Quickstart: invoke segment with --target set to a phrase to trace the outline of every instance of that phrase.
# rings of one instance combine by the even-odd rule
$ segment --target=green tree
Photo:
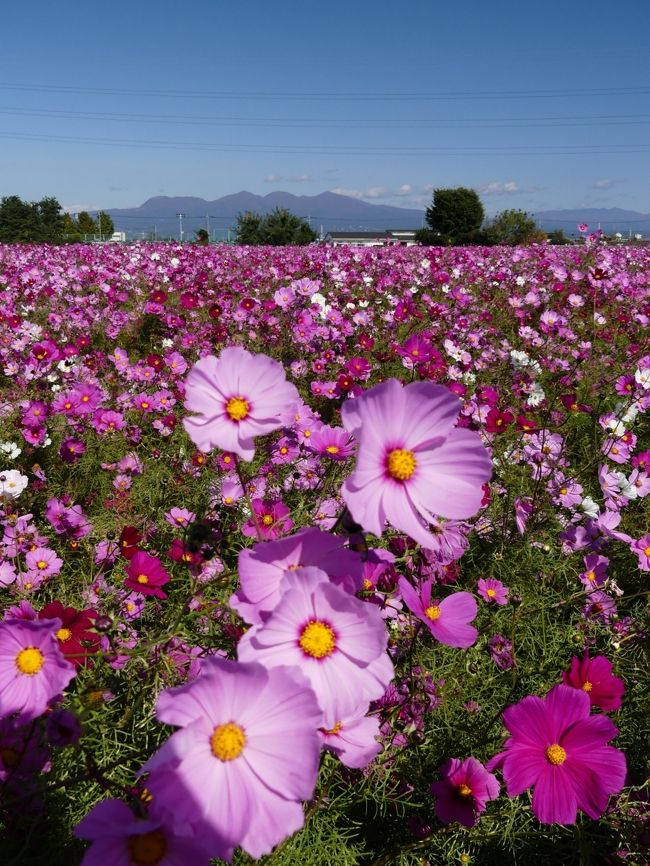
[[[97,224],[97,234],[101,239],[106,240],[111,237],[115,230],[113,221],[109,214],[103,211],[98,211],[95,221]]]
[[[426,209],[426,221],[433,235],[425,235],[423,239],[425,243],[435,236],[436,242],[451,245],[466,243],[472,240],[472,236],[480,229],[485,216],[483,206],[477,193],[471,189],[460,187],[458,188],[441,188],[433,191],[432,205]]]
[[[91,241],[97,232],[97,224],[87,211],[82,211],[77,215],[76,219],[78,231],[83,241]]]
[[[489,242],[496,245],[516,245],[530,243],[546,239],[546,233],[539,229],[533,217],[521,210],[513,209],[508,209],[501,212],[489,221],[485,231]]]
[[[250,212],[238,215],[235,231],[235,239],[238,244],[283,246],[288,245],[305,245],[316,240],[317,236],[306,220],[295,215],[283,208],[276,208],[269,214],[265,216]]]
[[[57,199],[53,197],[46,197],[37,202],[35,206],[38,214],[38,226],[35,240],[42,243],[50,243],[57,244],[62,242],[64,238],[64,218],[62,212],[61,206]]]
[[[39,215],[36,204],[25,202],[17,195],[3,197],[0,201],[0,243],[27,243],[36,240],[39,230]]]
[[[564,229],[560,228],[550,231],[547,236],[550,244],[557,245],[566,245],[572,243],[571,238],[566,235]]]

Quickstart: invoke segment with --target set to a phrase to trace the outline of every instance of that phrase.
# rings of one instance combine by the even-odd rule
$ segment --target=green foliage
[[[564,245],[571,244],[572,242],[571,238],[566,235],[564,229],[558,228],[560,229],[555,229],[548,233],[547,237],[549,242],[554,245]]]
[[[237,243],[244,245],[271,245],[275,246],[296,245],[305,245],[313,242],[317,239],[317,235],[311,228],[306,220],[293,214],[285,208],[275,208],[271,213],[265,216],[251,212],[247,212],[238,216],[235,230]]]
[[[512,246],[540,241],[546,239],[546,233],[539,229],[533,217],[521,210],[515,209],[508,209],[499,213],[489,221],[485,229],[488,244],[501,245],[508,245]]]
[[[477,193],[471,189],[460,187],[458,188],[442,188],[434,190],[432,204],[426,211],[426,220],[430,228],[439,238],[440,242],[446,245],[456,245],[464,243],[471,239],[472,234],[480,229],[485,216],[483,206]]]
[[[51,243],[59,243],[63,240],[64,220],[59,202],[54,197],[46,197],[38,202],[25,202],[18,196],[2,197],[0,201],[0,243],[28,243],[32,242]]]

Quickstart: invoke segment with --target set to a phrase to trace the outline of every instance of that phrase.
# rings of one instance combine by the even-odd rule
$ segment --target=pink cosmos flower
[[[480,578],[478,581],[478,593],[484,601],[496,603],[498,605],[503,605],[507,604],[508,598],[509,588],[505,586],[498,580],[490,578],[486,579]]]
[[[19,724],[36,718],[44,713],[52,700],[58,696],[75,676],[75,667],[65,660],[59,648],[56,633],[62,626],[61,620],[55,619],[40,621],[14,620],[0,622],[0,718],[17,712]]]
[[[342,495],[355,521],[368,531],[380,537],[386,520],[425,547],[435,547],[435,543],[425,524],[430,523],[435,515],[456,519],[469,518],[478,511],[483,496],[482,485],[490,479],[491,461],[477,433],[453,427],[460,409],[460,400],[444,387],[425,382],[412,383],[404,387],[395,379],[391,379],[344,403],[342,409],[343,425],[360,442],[355,470],[343,484]]]
[[[274,540],[290,531],[293,526],[293,522],[289,516],[290,508],[279,500],[274,501],[261,499],[252,499],[251,504],[253,514],[242,526],[242,532],[245,536],[254,538],[258,537],[267,541]]]
[[[323,748],[331,752],[337,756],[343,765],[352,768],[362,768],[368,766],[372,761],[382,750],[382,746],[377,740],[379,733],[380,721],[378,716],[366,716],[367,706],[363,704],[355,710],[346,714],[342,719],[334,706],[331,717],[337,719],[331,728],[320,727],[319,732],[322,739]]]
[[[219,357],[207,356],[200,359],[191,369],[185,381],[186,397],[184,407],[196,415],[184,419],[185,429],[196,446],[205,453],[216,447],[237,454],[244,460],[251,461],[254,455],[254,437],[267,434],[283,427],[280,414],[286,407],[300,398],[294,385],[286,381],[284,369],[280,363],[263,354],[252,354],[239,347],[232,347],[223,350]]]
[[[563,672],[562,679],[564,684],[586,692],[592,706],[598,707],[607,712],[614,711],[620,707],[625,689],[623,680],[612,675],[612,664],[605,656],[600,656],[590,659],[586,650],[581,660],[576,657],[572,658],[571,668],[569,672]]]
[[[448,646],[466,648],[475,644],[479,632],[468,623],[475,618],[477,613],[477,605],[473,596],[466,592],[457,592],[440,601],[431,601],[432,578],[426,580],[421,585],[419,594],[403,576],[398,582],[399,589],[409,610],[425,624],[435,639]]]
[[[213,657],[203,660],[201,675],[191,683],[161,693],[155,710],[159,721],[182,728],[171,736],[142,769],[150,774],[146,785],[174,832],[185,832],[186,825],[200,823],[202,838],[208,842],[212,855],[229,861],[237,845],[256,858],[269,852],[277,843],[303,826],[304,818],[301,801],[311,798],[318,775],[320,744],[318,729],[322,716],[315,697],[304,675],[296,668],[279,667],[268,669],[259,664],[244,664]]]
[[[158,815],[156,805],[152,802],[148,815],[144,818],[137,818],[126,804],[118,800],[108,799],[97,803],[86,817],[75,828],[75,835],[93,842],[85,853],[81,866],[132,866],[136,864],[154,864],[158,866],[209,866],[212,857],[197,840],[202,838],[200,832],[192,835],[178,835],[171,830],[169,821]],[[185,829],[191,831],[191,826]]]
[[[437,799],[435,805],[435,813],[439,820],[446,824],[457,821],[467,828],[472,827],[478,822],[480,814],[485,811],[487,802],[498,797],[500,786],[495,776],[487,771],[479,761],[471,757],[462,761],[455,758],[447,760],[439,770],[442,780],[432,783],[430,790]]]
[[[238,562],[240,589],[229,599],[229,604],[249,623],[260,624],[267,619],[278,603],[285,589],[285,578],[300,567],[315,566],[324,571],[334,583],[341,584],[352,593],[361,589],[363,562],[357,553],[344,548],[345,538],[309,526],[292,535],[273,542],[257,544],[240,552]]]
[[[247,631],[240,640],[237,651],[241,661],[258,661],[270,668],[282,665],[295,665],[306,675],[323,711],[324,727],[331,728],[344,716],[358,709],[360,702],[368,702],[382,696],[393,674],[392,664],[386,652],[387,633],[378,609],[358,599],[331,583],[325,573],[317,567],[299,568],[285,579],[285,593],[266,622]]]
[[[640,570],[645,571],[650,571],[650,533],[629,544],[631,551],[637,555]]]
[[[626,762],[624,753],[606,743],[618,734],[618,730],[606,716],[590,714],[590,701],[587,692],[558,684],[543,698],[529,696],[506,709],[503,715],[504,724],[511,734],[504,751],[488,761],[487,769],[502,768],[509,797],[515,797],[533,786],[532,811],[541,823],[574,824],[579,808],[594,820],[600,818],[606,809],[610,795],[621,792],[625,781]]]
[[[579,578],[581,582],[586,588],[590,592],[597,588],[601,587],[606,581],[608,577],[607,569],[609,564],[609,558],[597,554],[590,554],[584,557],[585,571],[580,574]]]
[[[169,575],[158,558],[142,551],[138,551],[131,559],[126,570],[127,577],[123,583],[126,587],[143,595],[151,595],[163,599],[167,597],[166,593],[160,588],[171,580]]]

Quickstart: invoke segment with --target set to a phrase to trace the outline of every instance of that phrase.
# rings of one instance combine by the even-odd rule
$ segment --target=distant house
[[[410,246],[415,245],[415,229],[393,229],[378,231],[336,231],[328,232],[325,237],[325,242],[334,246],[346,245],[361,246]]]

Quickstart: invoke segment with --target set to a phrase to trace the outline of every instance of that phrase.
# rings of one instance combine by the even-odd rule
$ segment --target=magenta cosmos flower
[[[607,712],[614,711],[620,707],[625,689],[623,680],[612,675],[612,664],[605,656],[600,656],[590,659],[586,650],[581,660],[576,657],[572,658],[571,668],[569,672],[563,672],[562,677],[564,684],[586,692],[592,706],[598,707]]]
[[[216,447],[236,454],[246,461],[252,460],[254,453],[254,437],[267,434],[284,426],[279,416],[287,406],[300,400],[295,386],[286,381],[284,369],[280,363],[263,354],[252,354],[239,347],[231,347],[223,350],[219,357],[209,356],[202,358],[192,367],[185,381],[185,408],[196,414],[183,420],[185,429],[196,446],[205,453]]]
[[[180,837],[171,831],[168,821],[155,815],[156,807],[152,802],[150,813],[144,818],[137,818],[126,804],[117,800],[109,799],[98,803],[86,817],[75,827],[75,835],[93,842],[85,853],[81,866],[143,866],[150,864],[157,866],[209,866],[211,857],[204,847],[188,835],[193,828],[187,827],[188,834]]]
[[[495,776],[487,771],[479,761],[471,757],[462,761],[456,758],[448,760],[439,770],[441,779],[430,786],[431,793],[436,796],[435,813],[439,820],[446,824],[456,821],[469,828],[478,822],[480,814],[485,811],[487,802],[498,797],[500,786]]]
[[[505,745],[505,751],[491,759],[486,768],[491,770],[500,766],[506,781],[508,796],[514,797],[533,787],[532,810],[541,823],[574,824],[579,808],[594,820],[600,818],[606,809],[610,795],[622,791],[626,773],[626,761],[623,752],[607,744],[619,731],[606,716],[590,714],[590,701],[586,692],[558,684],[543,698],[530,696],[507,708],[503,715],[504,724],[511,734]]]
[[[161,599],[167,598],[166,593],[160,588],[170,581],[170,577],[158,558],[143,551],[139,551],[131,558],[128,568],[126,569],[127,577],[123,583],[126,587],[143,595],[155,596]]]
[[[311,798],[318,775],[320,744],[318,729],[322,717],[316,698],[305,677],[296,668],[277,667],[269,670],[258,664],[243,664],[213,657],[203,660],[201,676],[191,683],[162,692],[155,711],[160,721],[180,727],[142,769],[150,774],[147,783],[161,814],[169,817],[173,831],[182,833],[187,824],[201,824],[200,836],[210,844],[212,856],[230,860],[234,847],[241,847],[255,859],[269,852],[277,843],[303,826],[304,818],[301,801]]]
[[[508,600],[509,588],[504,585],[498,580],[491,578],[486,579],[480,578],[478,581],[477,590],[482,599],[489,603],[495,603],[498,605],[506,605]]]
[[[352,593],[361,590],[363,563],[359,554],[344,548],[345,538],[326,532],[314,527],[307,527],[286,538],[267,543],[260,543],[240,552],[238,562],[240,589],[230,598],[229,604],[250,624],[259,624],[266,620],[279,601],[285,588],[284,583],[285,578],[300,567],[315,566],[325,571],[334,583],[341,584]]]
[[[469,592],[457,592],[440,601],[431,599],[432,579],[426,580],[421,586],[419,594],[404,577],[398,580],[399,589],[409,610],[425,624],[435,639],[444,644],[455,647],[466,648],[474,644],[478,636],[478,631],[468,623],[475,618],[477,613],[477,602]]]
[[[385,625],[377,608],[358,599],[331,583],[326,573],[316,567],[300,568],[286,577],[285,592],[271,615],[263,625],[251,628],[238,642],[238,658],[243,661],[257,661],[271,668],[281,665],[295,665],[307,676],[322,709],[324,727],[331,729],[345,715],[358,709],[360,703],[377,699],[383,695],[393,675],[392,664],[386,652],[387,636]]]
[[[60,618],[40,621],[13,620],[0,622],[0,718],[17,713],[17,722],[22,723],[29,721],[43,714],[53,699],[60,695],[75,675],[75,667],[65,660],[59,648],[56,633],[63,627]]]
[[[344,426],[360,443],[355,469],[342,486],[342,495],[355,521],[368,531],[380,537],[386,521],[424,546],[436,548],[435,541],[425,525],[432,522],[434,515],[455,519],[472,517],[479,509],[483,496],[482,486],[491,477],[491,460],[477,433],[454,427],[460,408],[460,400],[446,388],[426,382],[412,383],[404,387],[394,378],[372,388],[360,396],[343,404],[342,417]]]

